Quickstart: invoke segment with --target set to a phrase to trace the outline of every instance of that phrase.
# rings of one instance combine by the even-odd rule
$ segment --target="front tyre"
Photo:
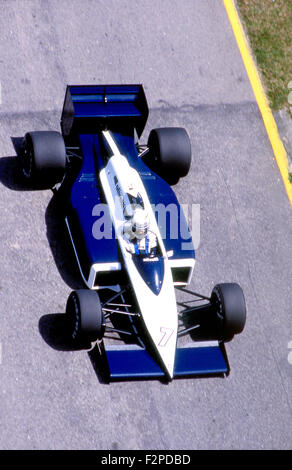
[[[246,306],[243,292],[240,286],[235,283],[223,283],[215,286],[212,291],[211,298],[211,303],[215,316],[216,324],[219,329],[220,339],[223,341],[230,341],[234,335],[242,332],[246,322]]]
[[[69,320],[71,336],[74,341],[94,342],[103,338],[105,328],[104,321],[104,317],[99,297],[96,291],[93,291],[85,289],[81,289],[72,292],[67,300],[66,311]]]

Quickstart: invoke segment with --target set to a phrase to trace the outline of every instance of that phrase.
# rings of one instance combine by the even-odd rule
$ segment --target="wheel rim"
[[[219,336],[218,338],[220,342],[221,341],[226,342],[232,340],[232,339],[234,335],[227,332],[226,333],[226,328],[224,310],[224,303],[223,298],[220,293],[220,290],[216,287],[215,286],[212,293],[211,302],[213,306],[215,315],[216,326]]]
[[[220,291],[215,287],[213,290],[211,301],[212,305],[213,305],[216,318],[218,325],[218,326],[222,328],[224,323],[223,304],[223,300],[220,295]]]
[[[33,160],[33,155],[31,146],[30,146],[27,141],[24,146],[22,162],[22,167],[23,173],[27,178],[31,177]]]
[[[78,336],[80,321],[79,306],[77,296],[73,294],[73,296],[72,294],[68,300],[67,311],[68,315],[69,313],[70,329],[71,333],[70,334],[72,338],[72,339],[76,339]]]

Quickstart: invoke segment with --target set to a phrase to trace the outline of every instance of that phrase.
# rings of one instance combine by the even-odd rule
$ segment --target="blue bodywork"
[[[73,235],[74,243],[80,253],[80,262],[84,276],[88,277],[90,266],[95,263],[116,262],[121,262],[113,228],[111,237],[95,239],[92,230],[97,218],[94,214],[94,207],[105,202],[99,185],[98,173],[104,165],[101,149],[104,145],[102,134],[80,134],[79,139],[81,152],[83,157],[81,168],[72,186],[70,200],[70,210],[67,216],[70,226],[74,226]],[[138,155],[133,136],[114,132],[112,134],[122,154],[127,156],[130,165],[138,171],[144,184],[151,203],[156,206],[162,203],[166,206],[175,206],[177,210],[177,228],[176,232],[184,234],[184,238],[172,237],[173,230],[170,226],[171,222],[170,214],[166,211],[166,225],[163,229],[165,233],[164,243],[166,251],[174,251],[173,259],[195,258],[195,254],[192,243],[192,237],[183,213],[172,189],[163,179],[148,168]],[[105,209],[105,213],[98,215],[108,219],[105,226],[111,226],[110,214]],[[187,242],[189,250],[184,250],[182,245]],[[157,223],[161,224],[157,211],[156,213]]]
[[[144,263],[143,256],[139,255],[133,255],[133,259],[136,267],[144,281],[153,292],[158,295],[161,289],[163,281],[164,273],[164,259],[160,256],[157,257],[157,260],[155,260],[150,263]]]
[[[229,367],[224,346],[225,345],[213,344],[200,346],[200,345],[177,348],[174,372],[174,378],[205,375],[220,375],[229,373]],[[164,377],[164,373],[154,359],[150,356],[146,350],[138,346],[132,345],[127,345],[115,350],[109,346],[106,350],[110,380],[116,380],[131,379],[160,378]]]
[[[88,278],[90,268],[94,263],[117,262],[121,261],[113,227],[111,231],[111,236],[95,239],[93,235],[93,224],[102,216],[107,227],[111,226],[110,215],[105,208],[106,212],[96,215],[94,210],[96,206],[104,203],[98,175],[110,153],[102,134],[101,130],[109,128],[120,153],[127,157],[129,164],[139,172],[151,204],[156,207],[163,203],[165,207],[175,207],[177,215],[177,227],[172,227],[170,213],[166,212],[166,225],[159,227],[164,234],[165,249],[174,253],[173,259],[195,258],[195,253],[193,248],[191,234],[184,216],[175,194],[167,182],[151,170],[139,156],[134,139],[134,127],[138,135],[142,134],[148,115],[148,109],[142,85],[112,86],[68,86],[65,99],[61,123],[64,138],[67,145],[73,144],[79,147],[83,158],[80,170],[72,185],[69,208],[67,216],[74,244],[78,250],[79,261],[84,277]],[[162,223],[156,210],[158,226]],[[183,249],[185,243],[189,246],[187,250]],[[179,235],[173,237],[173,232]],[[181,232],[183,238],[179,236]]]

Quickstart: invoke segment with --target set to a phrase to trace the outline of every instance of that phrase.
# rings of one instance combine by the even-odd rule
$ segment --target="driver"
[[[125,235],[131,243],[129,243],[128,251],[137,254],[148,255],[153,254],[157,245],[157,241],[156,236],[150,229],[150,222],[148,214],[146,210],[141,207],[135,208],[132,216],[130,220],[125,223],[124,228],[124,233]]]

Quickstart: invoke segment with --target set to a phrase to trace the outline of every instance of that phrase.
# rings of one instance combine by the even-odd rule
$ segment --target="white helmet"
[[[134,209],[134,213],[132,217],[131,222],[132,227],[131,228],[133,233],[136,238],[140,239],[144,238],[147,234],[150,224],[148,213],[141,207],[136,207],[138,208]]]

